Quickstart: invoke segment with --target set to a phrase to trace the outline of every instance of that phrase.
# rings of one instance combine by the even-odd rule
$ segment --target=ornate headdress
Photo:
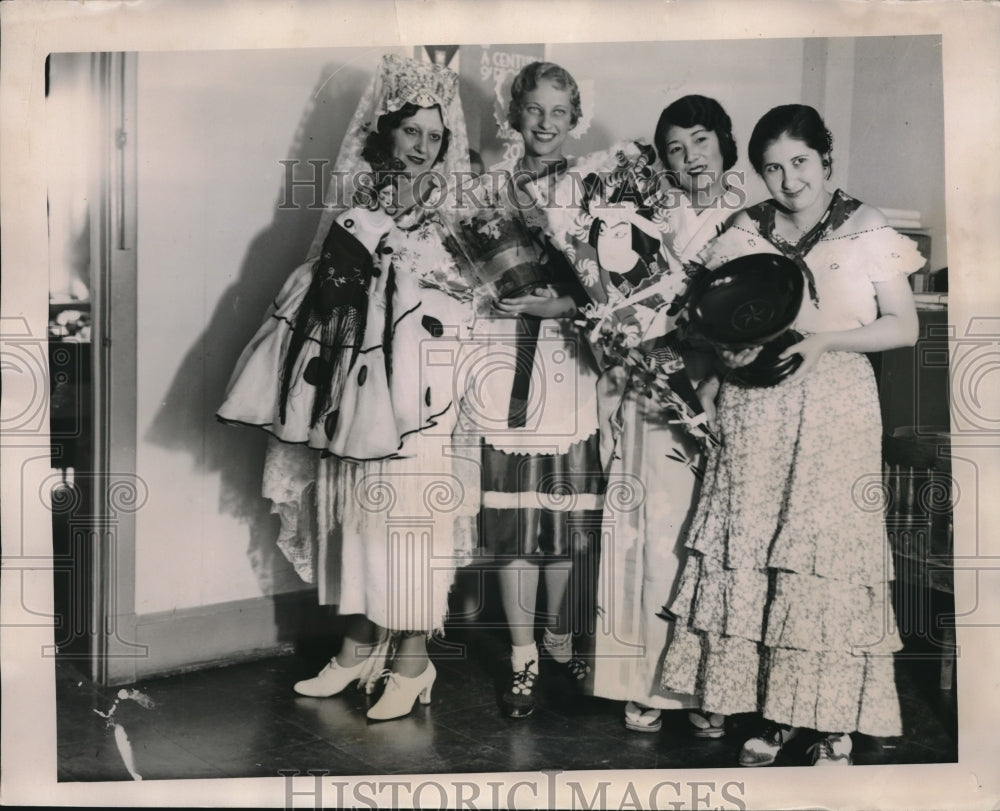
[[[403,58],[393,54],[387,54],[383,58],[377,79],[382,84],[381,105],[376,108],[376,117],[398,110],[407,102],[423,107],[439,105],[444,112],[458,93],[458,75],[446,66]]]
[[[399,110],[408,102],[422,107],[439,106],[444,125],[450,132],[449,145],[442,164],[432,167],[442,175],[450,186],[458,178],[468,179],[470,170],[468,137],[458,89],[459,76],[448,67],[388,53],[382,56],[379,66],[361,99],[350,122],[334,167],[334,173],[339,177],[348,177],[369,167],[361,156],[368,134],[376,129],[380,116]],[[344,201],[329,199],[308,255],[317,255],[332,222],[341,209],[337,204]]]

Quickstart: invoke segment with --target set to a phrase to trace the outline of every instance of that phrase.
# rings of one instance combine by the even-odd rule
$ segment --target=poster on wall
[[[460,49],[462,63],[459,72],[470,142],[477,145],[485,168],[502,161],[516,161],[524,153],[520,136],[512,131],[507,120],[507,107],[510,85],[519,70],[529,63],[540,61],[544,58],[544,45],[523,43],[516,45],[463,45]]]

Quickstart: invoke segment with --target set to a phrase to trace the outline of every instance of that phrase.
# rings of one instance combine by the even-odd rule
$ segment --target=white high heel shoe
[[[352,683],[360,679],[366,663],[365,659],[353,666],[349,667],[340,666],[334,657],[315,677],[297,682],[293,687],[294,691],[301,695],[312,697],[329,697],[339,694]]]
[[[417,677],[404,677],[392,671],[386,671],[387,680],[384,692],[379,701],[368,710],[367,718],[374,721],[390,720],[408,715],[417,699],[423,704],[429,704],[431,700],[431,692],[436,676],[436,670],[432,662],[428,661],[427,668]]]

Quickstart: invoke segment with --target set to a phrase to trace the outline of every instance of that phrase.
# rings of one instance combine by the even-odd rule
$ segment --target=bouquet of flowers
[[[674,331],[654,339],[644,339],[648,325],[643,325],[639,309],[629,306],[613,309],[607,305],[591,305],[585,307],[576,323],[589,334],[591,342],[601,355],[605,367],[620,366],[628,373],[630,387],[650,397],[654,397],[671,415],[671,422],[682,425],[696,439],[715,446],[719,445],[719,439],[709,427],[707,417],[687,372],[680,350],[678,333]]]

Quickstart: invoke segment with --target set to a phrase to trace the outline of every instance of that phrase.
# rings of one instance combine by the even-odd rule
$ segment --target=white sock
[[[555,661],[563,664],[571,660],[573,652],[571,633],[559,634],[553,633],[549,629],[545,629],[543,639],[543,644],[549,653]]]
[[[521,671],[530,663],[529,669],[536,674],[538,673],[538,652],[536,644],[532,642],[526,645],[513,645],[511,658],[512,660],[512,668],[515,673]]]

